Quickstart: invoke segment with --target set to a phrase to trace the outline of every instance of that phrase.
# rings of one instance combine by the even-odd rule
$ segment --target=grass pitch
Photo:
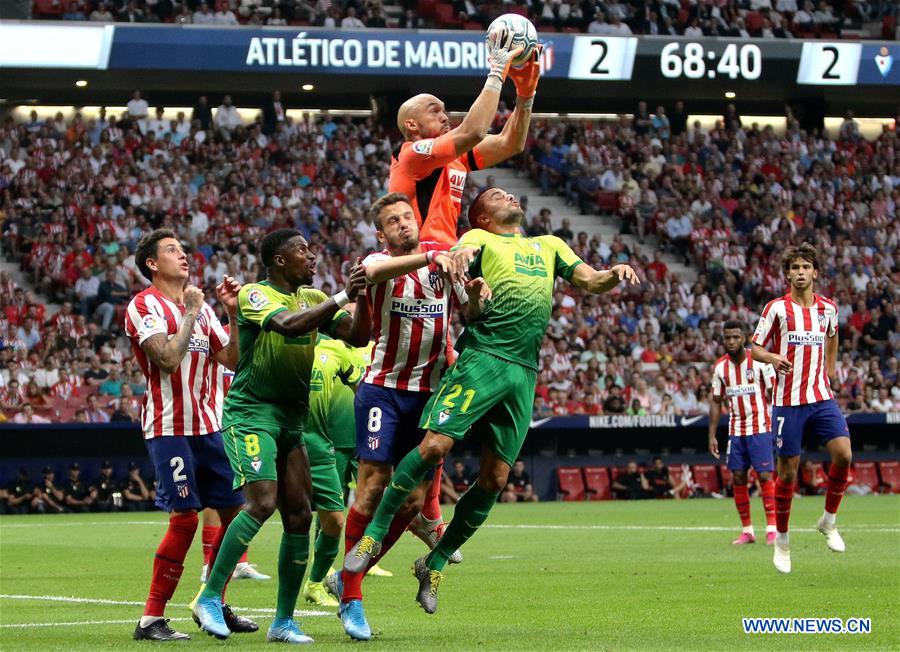
[[[464,549],[465,563],[448,567],[437,614],[428,617],[413,601],[416,585],[408,567],[424,547],[410,535],[402,540],[383,563],[396,577],[367,579],[365,584],[367,616],[377,635],[367,648],[417,650],[561,650],[900,649],[900,496],[845,497],[838,522],[848,548],[846,554],[832,554],[813,527],[823,507],[823,498],[795,499],[792,517],[793,574],[781,577],[771,565],[772,549],[761,543],[736,548],[730,545],[739,528],[732,500],[716,500],[498,505],[483,528]],[[148,587],[152,554],[164,530],[164,514],[0,517],[0,647],[5,651],[147,649],[153,645],[130,640]],[[219,642],[198,631],[185,608],[198,588],[201,545],[195,540],[182,582],[167,613],[175,627],[193,635],[193,641],[174,645],[188,649],[272,649],[263,638],[274,606],[275,582],[232,582],[228,598],[239,612],[257,618],[263,631]],[[741,617],[871,617],[872,633],[859,635],[743,634]],[[316,648],[346,649],[350,644],[332,610],[302,606],[301,627],[316,640]],[[273,522],[265,526],[251,548],[251,561],[273,576],[280,526]],[[751,502],[758,536],[765,527],[759,498]]]

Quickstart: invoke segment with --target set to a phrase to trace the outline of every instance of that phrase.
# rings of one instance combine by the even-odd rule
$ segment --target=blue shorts
[[[800,455],[803,437],[808,433],[816,435],[821,443],[825,443],[835,438],[850,436],[846,420],[835,400],[830,399],[806,405],[790,407],[785,406],[773,408],[772,420],[775,431],[776,450],[779,457],[791,457]]]
[[[747,471],[751,466],[758,472],[772,472],[774,468],[773,447],[773,439],[771,431],[747,436],[730,436],[726,453],[726,463],[728,468],[733,471]]]
[[[419,421],[425,406],[431,396],[429,392],[417,392],[388,388],[368,383],[361,383],[357,391],[354,401],[357,433],[357,454],[361,460],[390,464],[395,465],[423,440],[425,431],[419,428]]]
[[[242,491],[232,489],[234,476],[219,432],[201,436],[175,436],[161,437],[145,440],[156,473],[157,493],[156,506],[167,512],[206,508],[223,508],[241,506],[244,501]]]

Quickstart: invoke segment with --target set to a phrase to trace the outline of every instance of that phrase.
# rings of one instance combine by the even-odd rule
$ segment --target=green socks
[[[384,540],[395,514],[403,504],[410,492],[420,484],[427,473],[433,466],[423,460],[418,448],[414,448],[411,452],[404,457],[397,466],[370,524],[366,529],[365,534],[380,542]]]
[[[284,532],[282,536],[278,561],[278,587],[275,620],[292,618],[307,566],[309,553],[309,534],[293,534]]]
[[[315,541],[314,556],[309,578],[311,582],[322,582],[326,576],[339,551],[340,537],[330,537],[320,530]]]
[[[238,561],[247,549],[251,541],[259,531],[262,525],[246,512],[242,510],[235,517],[230,524],[226,532],[212,569],[210,569],[207,583],[202,593],[202,597],[220,597],[227,581],[231,576]]]
[[[427,557],[426,564],[430,570],[442,571],[452,554],[468,540],[484,522],[495,503],[499,494],[486,493],[476,481],[468,490],[457,503],[453,517],[438,544]]]

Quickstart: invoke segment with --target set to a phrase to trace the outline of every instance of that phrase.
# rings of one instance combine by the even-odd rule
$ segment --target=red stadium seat
[[[588,500],[608,500],[612,499],[611,484],[609,472],[606,467],[585,467],[583,470]]]
[[[708,464],[696,465],[692,466],[693,479],[697,486],[703,489],[706,494],[710,494],[714,492],[721,492],[721,486],[718,471],[715,465]]]
[[[752,34],[756,33],[756,34],[760,33],[763,25],[764,17],[758,12],[748,12],[745,17],[747,31]]]
[[[896,461],[885,461],[878,464],[880,476],[882,483],[890,486],[890,493],[900,493],[900,462]]]
[[[582,501],[585,497],[585,485],[580,467],[559,467],[557,470],[557,476],[559,487],[559,496],[562,501]]]
[[[619,194],[614,192],[598,191],[595,196],[595,200],[601,213],[615,213],[619,208]]]
[[[857,462],[853,464],[853,471],[856,476],[856,484],[862,485],[870,487],[873,492],[878,493],[880,483],[875,462]]]
[[[47,18],[57,18],[63,15],[63,8],[62,3],[54,0],[34,0],[33,5],[33,16]]]
[[[461,22],[457,16],[455,11],[452,5],[445,4],[441,3],[436,5],[435,10],[435,18],[439,25],[447,27],[454,26],[460,26]]]
[[[428,18],[435,15],[435,9],[437,4],[437,0],[419,0],[416,7],[416,12],[420,18]]]
[[[886,16],[883,18],[882,29],[882,38],[892,40],[895,38],[895,33],[897,21],[897,16]]]

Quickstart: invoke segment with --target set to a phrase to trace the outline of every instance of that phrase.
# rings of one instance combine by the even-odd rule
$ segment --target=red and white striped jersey
[[[145,439],[163,436],[195,436],[209,434],[220,430],[220,416],[210,399],[211,366],[216,363],[213,356],[228,344],[229,337],[210,306],[204,303],[196,321],[187,352],[178,369],[170,375],[164,373],[148,359],[140,345],[152,335],[163,334],[171,338],[176,334],[185,309],[163,296],[155,287],[151,286],[135,296],[129,304],[125,318],[126,332],[132,343],[132,349],[148,384],[142,408],[142,423]]]
[[[210,372],[208,402],[215,411],[218,420],[221,421],[225,395],[226,395],[234,379],[234,372],[223,365],[213,360],[210,366]]]
[[[453,292],[446,292],[444,281],[433,264],[398,278],[370,286],[366,289],[373,312],[374,344],[372,362],[363,382],[390,388],[422,392],[435,392],[446,363]],[[420,243],[422,253],[432,250],[449,251],[450,245],[428,241]],[[371,254],[362,262],[364,266],[388,259],[391,255],[386,251]],[[461,303],[467,298],[462,288],[457,288],[456,295]]]
[[[742,362],[736,365],[728,355],[722,356],[715,364],[712,382],[712,394],[726,400],[730,412],[729,427],[729,436],[741,436],[752,435],[771,431],[769,395],[775,383],[776,372],[771,365],[752,360],[748,349]]]
[[[774,406],[799,406],[832,399],[833,395],[827,375],[825,356],[825,341],[836,334],[838,326],[837,306],[833,301],[814,294],[813,306],[805,308],[794,302],[788,294],[767,303],[751,342],[785,357],[794,366],[791,373],[777,375],[774,398]]]

